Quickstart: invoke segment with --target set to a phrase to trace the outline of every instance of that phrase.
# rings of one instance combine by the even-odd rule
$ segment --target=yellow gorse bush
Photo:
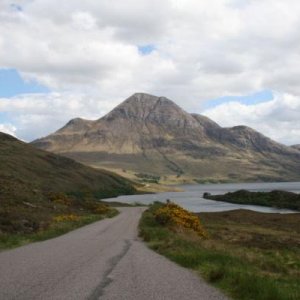
[[[72,214],[68,214],[70,215],[60,215],[53,218],[53,221],[58,223],[59,222],[73,221],[77,221],[81,218],[79,216]]]
[[[176,204],[169,201],[168,203],[157,209],[154,214],[156,221],[162,225],[170,225],[182,227],[196,232],[199,236],[206,237],[207,235],[205,231],[200,222],[199,218],[194,214],[188,211]]]
[[[94,213],[99,214],[103,214],[108,213],[109,209],[110,210],[109,206],[101,204],[98,204],[93,210]]]

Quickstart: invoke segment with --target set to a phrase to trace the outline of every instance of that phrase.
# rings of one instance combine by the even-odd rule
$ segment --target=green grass
[[[243,215],[239,221],[234,222],[230,212],[226,218],[221,214],[204,214],[201,218],[210,235],[208,239],[204,240],[185,233],[177,233],[156,223],[155,219],[153,214],[160,204],[154,204],[143,214],[140,224],[140,234],[152,249],[184,267],[193,269],[210,283],[221,289],[228,295],[235,299],[250,300],[293,300],[300,299],[300,260],[299,238],[299,233],[292,232],[290,228],[283,232],[283,228],[271,229],[269,221],[268,229],[251,223],[251,219],[256,220],[252,212],[247,225],[243,224]],[[268,234],[273,239],[284,240],[285,247],[278,242],[269,243]],[[266,238],[258,245],[254,237],[260,237],[261,233]],[[258,214],[262,222],[265,214]],[[240,212],[232,212],[237,215]]]
[[[53,222],[47,229],[39,231],[34,233],[28,234],[22,234],[18,233],[16,234],[8,233],[4,233],[0,234],[0,249],[9,249],[25,245],[33,242],[42,241],[56,237],[64,234],[78,228],[106,218],[111,218],[117,215],[118,211],[116,209],[112,209],[107,213],[102,215],[96,214],[89,214],[80,216],[78,221]]]

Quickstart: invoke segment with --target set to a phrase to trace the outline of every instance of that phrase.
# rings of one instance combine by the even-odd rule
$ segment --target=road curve
[[[227,299],[221,293],[208,285],[191,272],[178,266],[147,248],[137,237],[137,227],[143,208],[120,208],[121,213],[115,218],[103,220],[76,230],[57,238],[32,244],[12,250],[0,252],[0,300],[20,299],[24,300],[47,299],[71,300],[82,299],[92,300],[97,299],[132,299],[136,300],[163,299],[181,300],[188,299],[218,300]]]

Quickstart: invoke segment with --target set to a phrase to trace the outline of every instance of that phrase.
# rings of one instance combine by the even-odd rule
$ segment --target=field
[[[185,230],[181,230],[173,226],[164,226],[158,223],[155,217],[155,213],[162,204],[156,203],[145,212],[140,223],[140,234],[152,249],[183,266],[194,270],[209,282],[222,290],[233,299],[254,300],[295,300],[300,298],[300,214],[281,215],[277,214],[267,214],[244,210],[216,213],[206,213],[198,214],[207,233],[208,238],[201,238],[193,233]]]

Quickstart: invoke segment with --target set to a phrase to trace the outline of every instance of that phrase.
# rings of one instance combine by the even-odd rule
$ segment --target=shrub
[[[194,214],[188,211],[176,204],[171,202],[167,202],[169,203],[163,205],[156,210],[154,214],[156,221],[160,224],[164,226],[170,225],[169,226],[185,228],[194,231],[198,235],[202,237],[206,237],[207,235],[205,231],[200,222],[199,218]]]
[[[110,209],[108,205],[102,204],[98,204],[100,203],[96,204],[93,210],[94,213],[99,214],[103,214],[107,213]]]

